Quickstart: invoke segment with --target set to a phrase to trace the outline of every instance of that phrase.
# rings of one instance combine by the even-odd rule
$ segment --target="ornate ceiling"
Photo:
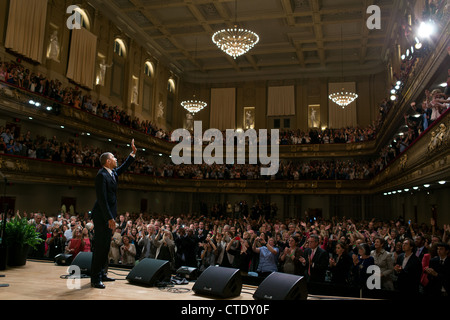
[[[240,80],[271,79],[277,80],[318,76],[336,77],[375,73],[384,69],[386,52],[389,47],[390,39],[395,32],[395,18],[401,1],[382,0],[378,1],[360,0],[238,0],[222,0],[90,0],[91,4],[112,21],[127,35],[139,43],[158,59],[186,81],[197,82],[224,82]],[[236,20],[238,27],[249,29],[259,34],[260,42],[247,54],[235,60],[224,53],[211,41],[212,34],[221,29],[234,27]],[[381,9],[381,29],[370,30],[366,25],[367,20],[372,14],[365,11],[373,3]]]

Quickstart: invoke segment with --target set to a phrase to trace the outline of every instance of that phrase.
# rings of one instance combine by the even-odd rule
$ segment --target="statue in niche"
[[[132,93],[132,97],[131,102],[135,104],[137,104],[138,100],[138,92],[137,83],[135,83],[133,87]]]
[[[47,53],[47,58],[53,60],[57,62],[59,62],[60,46],[58,38],[58,31],[56,30],[51,34],[50,39],[50,41]]]
[[[162,118],[160,119],[164,118],[164,106],[162,102],[161,100],[159,104],[158,103],[157,118]]]
[[[109,65],[106,64],[105,59],[102,59],[102,61],[99,65],[99,72],[97,80],[97,85],[105,86],[104,85],[105,81],[106,77],[105,78],[107,68],[112,67],[113,63],[112,63]]]
[[[311,116],[310,114],[311,127],[316,127],[316,123],[317,119],[316,114],[317,114],[317,110],[313,108],[311,108]]]
[[[253,129],[254,127],[254,118],[252,112],[248,110],[245,114],[245,128],[248,129]]]
[[[193,122],[194,122],[193,118],[194,118],[192,114],[191,113],[187,113],[186,116],[186,129],[190,131],[194,130],[193,129]]]

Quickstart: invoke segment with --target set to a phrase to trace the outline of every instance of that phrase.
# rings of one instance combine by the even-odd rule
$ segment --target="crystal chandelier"
[[[356,93],[346,91],[343,87],[342,90],[331,94],[329,95],[329,99],[333,101],[335,103],[343,108],[343,109],[359,97]],[[341,27],[341,41],[342,71],[342,81],[344,80],[343,59],[343,47],[342,28],[342,24]]]
[[[193,115],[198,112],[205,108],[207,105],[207,103],[203,101],[199,100],[195,100],[195,94],[193,97],[193,100],[186,100],[181,102],[181,104],[183,107],[185,109]]]
[[[212,41],[223,51],[235,59],[240,56],[246,53],[256,45],[259,41],[259,36],[255,32],[245,29],[237,27],[237,0],[235,2],[235,23],[234,28],[223,29],[214,33],[212,37]]]
[[[181,102],[181,106],[193,115],[207,107],[207,103],[203,101],[199,100],[196,99],[195,93],[194,92],[192,100],[185,100]],[[196,38],[195,52],[194,57],[194,61],[196,60],[197,54],[197,47],[198,43]]]
[[[344,108],[358,98],[357,94],[352,92],[344,91],[344,88],[342,88],[342,91],[334,93],[329,95],[329,99],[333,101],[335,103],[343,108]]]
[[[226,29],[221,30],[216,32],[212,37],[212,41],[223,51],[235,59],[240,56],[246,53],[256,45],[259,41],[259,36],[255,33],[249,30],[238,28],[236,25],[234,28]]]

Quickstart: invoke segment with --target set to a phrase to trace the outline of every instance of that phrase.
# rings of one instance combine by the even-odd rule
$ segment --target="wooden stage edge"
[[[0,285],[7,284],[8,286],[0,287],[0,300],[122,300],[166,300],[197,301],[218,300],[214,298],[196,295],[192,290],[194,282],[184,285],[177,285],[173,287],[159,288],[155,287],[139,286],[130,283],[125,279],[131,269],[110,268],[108,275],[117,281],[105,283],[107,289],[96,289],[90,287],[90,278],[81,278],[78,284],[73,279],[65,279],[68,274],[68,266],[59,266],[50,261],[28,260],[25,266],[19,267],[9,267],[5,270],[0,272],[5,277],[0,277]],[[254,301],[253,294],[258,287],[243,285],[241,295],[227,300],[234,301]],[[307,300],[358,300],[360,299],[342,297],[309,295]]]

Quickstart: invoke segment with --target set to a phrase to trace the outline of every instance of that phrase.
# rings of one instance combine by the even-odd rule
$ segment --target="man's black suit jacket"
[[[438,256],[430,259],[429,267],[438,273],[437,277],[430,275],[428,275],[429,282],[426,288],[427,291],[434,296],[439,296],[441,293],[442,287],[444,287],[447,294],[450,294],[450,258],[447,257],[443,265],[440,264],[440,257]]]
[[[311,267],[309,269],[309,258],[312,252],[311,248],[305,248],[304,253],[304,257],[306,261],[305,270],[305,275],[309,282],[324,282],[327,268],[328,268],[329,256],[327,252],[321,248],[317,247],[316,251],[311,263]],[[308,275],[308,268],[310,271],[310,275]]]
[[[413,253],[412,253],[404,268],[397,274],[398,276],[397,280],[398,290],[406,294],[415,295],[419,293],[419,288],[420,280],[422,272],[422,265],[418,257]],[[404,252],[397,257],[396,264],[402,266],[405,256]]]
[[[117,214],[117,192],[118,178],[134,161],[134,157],[129,156],[121,166],[113,170],[112,173],[115,178],[104,168],[100,169],[97,174],[95,181],[95,185],[97,200],[92,211],[92,216],[95,224],[100,223],[108,225],[107,224],[110,219],[116,220]]]

